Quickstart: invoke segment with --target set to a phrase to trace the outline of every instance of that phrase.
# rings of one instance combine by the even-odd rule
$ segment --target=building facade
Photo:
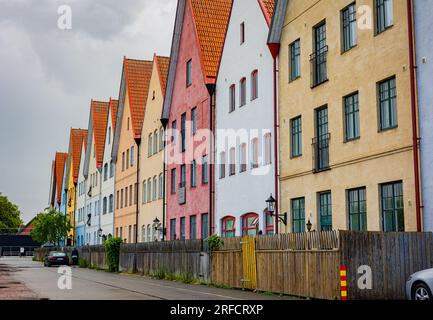
[[[421,143],[421,160],[422,168],[421,172],[422,178],[423,210],[423,223],[424,231],[429,232],[433,232],[433,123],[429,120],[433,118],[433,92],[432,88],[433,82],[432,76],[433,72],[433,35],[431,31],[431,17],[433,13],[433,9],[431,1],[425,0],[417,0],[412,2],[414,3],[414,10],[416,49],[416,60],[417,72],[418,94],[419,120]]]
[[[77,184],[77,190],[75,220],[75,228],[76,246],[83,246],[91,243],[87,238],[86,228],[88,220],[87,194],[87,181],[84,175],[84,165],[86,156],[87,142],[87,136],[83,141],[80,147],[81,149],[81,155],[79,165]]]
[[[167,163],[167,179],[166,206],[167,240],[184,239],[207,238],[209,234],[214,232],[213,213],[213,187],[212,145],[210,130],[214,130],[214,94],[217,74],[232,3],[231,0],[204,1],[190,0],[192,1],[179,0],[176,17],[167,88],[162,117],[163,124],[168,128],[168,138],[165,158]]]
[[[267,44],[268,36],[274,1],[250,1],[234,0],[230,18],[219,70],[216,88],[216,140],[215,215],[215,226],[218,233],[225,237],[245,235],[274,234],[274,219],[266,209],[266,201],[275,191],[274,148],[273,141],[274,131],[273,58]]]
[[[139,218],[138,190],[139,186],[139,159],[141,140],[142,128],[149,88],[149,82],[152,70],[153,61],[147,61],[128,59],[124,58],[123,69],[120,90],[119,103],[112,154],[112,158],[115,164],[115,204],[114,227],[115,236],[120,238],[127,243],[133,243],[138,242],[137,226]]]
[[[346,229],[376,231],[416,231],[420,204],[417,200],[416,181],[414,173],[414,148],[411,134],[413,127],[410,82],[411,77],[408,32],[408,13],[406,1],[387,0],[289,1],[279,1],[276,10],[285,8],[283,14],[275,12],[270,38],[280,33],[279,72],[279,108],[281,212],[288,212],[288,232],[305,232],[310,221],[312,230]]]
[[[164,145],[164,131],[160,120],[162,109],[164,96],[169,63],[169,58],[154,55],[152,72],[149,84],[149,92],[146,105],[146,109],[143,122],[140,155],[140,171],[141,191],[139,196],[140,202],[139,229],[139,242],[144,242],[159,241],[163,239],[163,230],[164,226],[163,219],[163,200],[165,184],[163,155]]]
[[[102,209],[101,221],[102,239],[104,240],[114,235],[114,203],[115,185],[114,187],[115,165],[111,156],[117,117],[118,101],[110,98],[108,116],[105,137],[105,143],[103,157],[103,166],[101,180],[101,189]]]
[[[91,101],[87,143],[87,148],[85,156],[84,171],[84,176],[87,181],[87,185],[88,189],[86,197],[86,202],[88,218],[86,229],[86,236],[90,244],[95,245],[102,243],[102,231],[101,226],[102,204],[101,193],[103,162],[106,130],[109,110],[109,102]]]

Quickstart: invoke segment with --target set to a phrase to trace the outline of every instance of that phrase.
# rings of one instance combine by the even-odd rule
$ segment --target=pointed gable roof
[[[57,152],[55,156],[55,164],[56,184],[56,199],[58,204],[62,203],[61,202],[62,189],[63,181],[63,177],[65,168],[65,164],[69,153],[65,153]]]
[[[275,2],[273,14],[271,23],[267,42],[269,47],[273,47],[273,50],[278,51],[280,45],[281,39],[282,30],[286,16],[286,12],[288,4],[288,0],[276,0]],[[277,55],[277,52],[273,53]]]
[[[111,113],[111,117],[113,133],[115,131],[116,125],[117,116],[118,108],[118,100],[113,99],[110,97],[109,105]]]
[[[87,135],[87,129],[77,129],[71,128],[69,148],[69,154],[67,166],[67,180],[66,185],[69,186],[69,175],[71,163],[72,161],[72,174],[73,182],[75,185],[78,181],[79,169],[82,153],[83,148],[83,144],[86,145]]]
[[[275,1],[277,0],[258,0],[264,14],[266,20],[268,24],[268,26],[270,26],[273,15],[274,10],[275,6]]]
[[[92,121],[93,119],[92,127],[92,131],[94,139],[95,148],[96,154],[96,162],[99,169],[103,164],[103,157],[105,145],[106,130],[108,119],[109,102],[94,101],[92,100],[91,108],[92,110]]]
[[[165,96],[166,85],[169,67],[170,62],[170,58],[169,57],[157,56],[155,55],[154,59],[157,66],[160,81],[161,85],[161,88],[163,96]]]
[[[191,9],[197,36],[197,40],[206,84],[215,84],[220,62],[231,10],[233,4],[233,0],[178,0],[171,50],[169,70],[163,109],[161,118],[162,122],[166,122],[169,117],[172,99],[175,78],[179,54],[180,45],[185,14],[185,10],[188,4]]]

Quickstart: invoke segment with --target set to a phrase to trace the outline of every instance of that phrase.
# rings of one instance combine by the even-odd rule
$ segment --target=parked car
[[[433,288],[433,269],[427,269],[413,274],[410,276],[406,284],[406,292],[408,300],[416,300],[433,301],[433,294],[432,296]]]
[[[54,265],[69,265],[69,259],[67,255],[63,252],[53,251],[49,252],[45,257],[44,262],[44,266],[46,267],[50,267]]]

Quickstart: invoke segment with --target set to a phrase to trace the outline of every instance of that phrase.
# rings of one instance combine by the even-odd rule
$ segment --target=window
[[[172,124],[172,135],[171,140],[174,146],[176,143],[176,137],[177,133],[176,132],[177,128],[177,124],[176,121],[173,121]]]
[[[172,194],[176,193],[176,170],[175,168],[171,170],[171,192]]]
[[[250,213],[243,216],[242,217],[242,236],[256,236],[258,232],[258,215],[254,213]]]
[[[404,214],[403,191],[403,186],[402,182],[395,182],[381,185],[381,200],[382,218],[383,232],[405,232],[404,219]]]
[[[108,163],[104,164],[104,180],[105,182],[108,178],[108,164],[106,164]]]
[[[202,182],[203,184],[207,184],[208,182],[208,157],[206,154],[202,159]]]
[[[133,185],[130,185],[129,192],[129,205],[132,206],[133,204]]]
[[[366,197],[366,187],[356,189],[348,190],[348,204],[349,226],[350,231],[367,231],[367,218]]]
[[[132,233],[132,227],[133,226],[129,225],[128,230],[128,243],[131,243],[132,241],[132,237],[131,239]]]
[[[258,71],[256,70],[252,72],[251,77],[251,100],[254,100],[258,98]]]
[[[128,187],[126,187],[125,190],[125,207],[129,206],[128,205]]]
[[[222,219],[222,233],[221,231],[222,237],[226,238],[235,237],[235,231],[236,233],[235,226],[235,218],[230,216],[229,216]]]
[[[206,213],[201,215],[201,232],[202,238],[203,240],[208,238],[209,236],[209,229],[208,218],[208,214]]]
[[[350,141],[356,139],[360,137],[359,118],[359,97],[357,93],[344,97],[344,115],[345,137],[345,141]]]
[[[114,163],[112,160],[110,163],[110,178],[113,178],[114,177],[115,167]]]
[[[191,131],[192,129],[192,135],[195,135],[197,131],[197,109],[195,106],[191,111],[191,118],[192,126]]]
[[[311,67],[312,71],[312,82],[311,87],[314,87],[328,80],[327,77],[327,59],[328,47],[326,44],[326,23],[324,22],[319,25],[313,29],[314,43],[314,51],[310,58]]]
[[[176,219],[171,219],[170,222],[170,240],[176,240]]]
[[[119,209],[119,191],[117,191],[116,196],[116,209]]]
[[[160,144],[159,148],[161,152],[164,148],[164,130],[161,126],[160,131],[159,137],[160,139],[160,143],[158,144]]]
[[[130,152],[129,154],[130,150],[128,149],[126,153],[126,169],[130,168],[129,167],[130,161],[129,162],[130,156],[129,158]]]
[[[189,60],[186,65],[186,83],[187,87],[191,85],[192,85],[192,60]]]
[[[154,176],[153,181],[153,201],[156,201],[157,200],[158,186],[157,187],[158,183],[158,179],[157,176]]]
[[[194,159],[191,164],[191,187],[196,187],[197,183],[196,182],[196,162]]]
[[[104,197],[103,200],[103,213],[104,215],[107,214],[107,208],[108,210],[107,203],[107,197]]]
[[[109,127],[108,132],[108,143],[110,146],[111,142],[111,127]]]
[[[150,133],[148,137],[148,157],[151,157],[152,155],[153,142],[152,137],[152,133]]]
[[[151,236],[151,227],[149,223],[147,226],[147,242],[151,242],[152,241]]]
[[[146,242],[146,227],[144,224],[141,229],[142,233],[142,242]]]
[[[300,116],[291,120],[290,128],[291,132],[291,156],[292,158],[301,156],[302,154],[302,120],[301,116]]]
[[[139,193],[138,183],[135,183],[134,186],[134,204],[137,204],[138,200],[138,191]]]
[[[163,196],[164,190],[164,180],[162,172],[159,176],[159,199],[162,199],[164,195]]]
[[[240,88],[239,93],[240,91],[240,105],[241,107],[245,105],[246,103],[246,78],[242,78],[239,84]]]
[[[395,76],[378,84],[379,96],[380,130],[384,130],[391,129],[397,127],[397,108],[396,81]]]
[[[240,173],[245,172],[247,169],[247,145],[246,143],[242,143],[240,146],[239,150],[240,166]]]
[[[146,192],[147,192],[146,188],[147,184],[146,185],[146,181],[145,179],[142,183],[142,202],[143,204],[147,202],[146,197],[147,199],[146,195],[147,196]]]
[[[129,132],[130,126],[130,119],[128,116],[127,121],[127,129]]]
[[[225,167],[226,167],[225,163],[226,159],[225,160],[226,155],[225,157],[225,152],[221,152],[220,155],[220,179],[224,179],[225,177],[226,172],[224,171],[226,170]]]
[[[180,240],[185,240],[186,238],[185,231],[186,227],[185,222],[185,217],[181,217],[180,220]]]
[[[229,91],[229,113],[235,111],[235,102],[236,104],[235,95],[235,86],[234,84],[230,86]]]
[[[195,216],[190,216],[190,240],[195,240],[197,237],[197,229],[196,220],[196,216],[194,215]]]
[[[300,77],[301,62],[300,49],[300,41],[299,39],[290,44],[289,50],[290,52],[290,81],[294,81]]]
[[[157,154],[159,149],[158,146],[159,142],[158,137],[158,130],[155,130],[154,132],[154,136],[153,138],[154,142],[153,153],[156,154]]]
[[[149,177],[147,185],[147,202],[151,202],[152,200],[152,181]]]
[[[317,109],[316,110],[316,137],[313,141],[313,145],[315,152],[315,171],[318,172],[329,168],[329,145],[330,135],[328,129],[328,110],[327,106]]]
[[[123,204],[124,194],[124,189],[121,189],[121,196],[120,207],[123,208]]]
[[[252,149],[251,147],[252,153],[252,168],[254,169],[259,167],[259,154],[258,150],[259,150],[258,142],[258,138],[254,138],[252,141]]]
[[[181,151],[184,152],[185,152],[186,148],[186,113],[183,113],[181,116]]]
[[[181,188],[186,187],[186,167],[185,165],[181,165],[180,170],[181,171],[180,174],[180,184],[179,188],[180,186]]]
[[[319,210],[320,226],[320,230],[323,231],[331,231],[332,229],[332,201],[331,192],[323,192],[318,194],[319,202]]]
[[[123,152],[122,155],[122,173],[125,169],[125,152]]]
[[[356,17],[357,13],[356,8],[356,4],[354,3],[344,8],[341,12],[342,34],[342,51],[345,52],[351,49],[356,46],[357,42],[357,24]]]
[[[109,207],[108,211],[109,213],[113,213],[114,209],[114,197],[112,193],[109,197]]]
[[[131,151],[130,166],[133,167],[134,165],[134,146],[131,147]]]
[[[266,235],[274,235],[274,218],[271,213],[272,212],[266,212],[265,217],[265,227]]]
[[[236,174],[236,154],[235,149],[236,148],[232,147],[229,152],[229,175],[232,176]]]
[[[393,0],[375,0],[376,4],[375,10],[376,16],[376,33],[378,34],[383,32],[389,28],[393,25]]]
[[[305,232],[305,198],[297,198],[299,199],[294,199],[291,201],[292,219],[292,232],[295,233],[300,233]]]
[[[271,154],[272,150],[271,137],[271,133],[267,133],[264,137],[264,148],[265,158],[264,156],[265,165],[270,165],[271,163]]]
[[[240,25],[240,44],[242,45],[245,41],[245,24],[243,21]]]

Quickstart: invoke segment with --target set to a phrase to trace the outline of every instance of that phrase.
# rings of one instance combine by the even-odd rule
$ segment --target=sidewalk
[[[39,299],[37,295],[20,282],[15,280],[11,275],[13,273],[18,271],[18,269],[7,265],[2,264],[0,258],[0,300],[30,300]]]

